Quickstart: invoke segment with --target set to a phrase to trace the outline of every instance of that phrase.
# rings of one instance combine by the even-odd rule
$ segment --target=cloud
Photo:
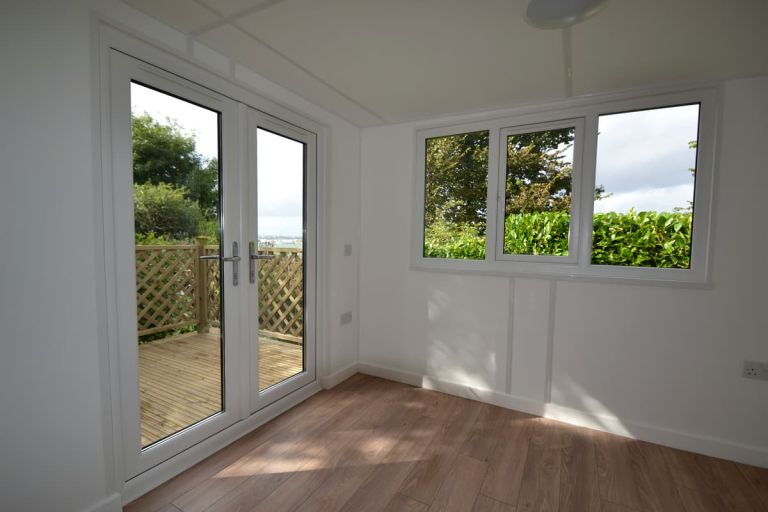
[[[303,233],[303,217],[299,216],[282,216],[278,217],[270,216],[260,216],[258,229],[260,237],[278,236],[293,237],[301,237]]]
[[[302,144],[259,128],[257,134],[257,162],[259,215],[286,216],[301,215],[303,210],[304,164],[304,149]]]
[[[218,114],[210,110],[166,94],[132,82],[131,87],[131,96],[132,110],[134,114],[149,113],[154,120],[162,124],[167,124],[169,119],[178,123],[181,130],[184,134],[195,137],[196,143],[196,150],[207,159],[218,158],[219,148],[219,137]]]
[[[696,140],[698,135],[698,104],[676,107],[600,116],[597,158],[596,184],[604,186],[607,192],[621,194],[649,189],[659,189],[682,185],[692,185],[694,179],[688,169],[695,167],[696,150],[688,148],[689,141]]]
[[[685,184],[670,187],[658,188],[648,188],[621,193],[617,193],[607,198],[595,202],[594,213],[615,212],[628,212],[632,207],[637,211],[663,211],[672,212],[676,207],[684,208],[689,206],[688,201],[693,201],[693,184]]]

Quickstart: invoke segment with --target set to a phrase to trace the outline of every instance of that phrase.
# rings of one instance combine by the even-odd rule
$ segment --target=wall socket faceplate
[[[764,362],[748,361],[744,361],[743,370],[743,377],[753,379],[764,380],[768,380],[768,363]]]

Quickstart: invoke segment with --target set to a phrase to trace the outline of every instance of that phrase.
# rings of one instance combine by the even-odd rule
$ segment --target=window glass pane
[[[487,184],[489,141],[488,130],[426,139],[424,234],[423,256],[429,258],[473,259],[480,260],[485,259]]]
[[[596,191],[593,226],[592,264],[611,265],[668,268],[690,268],[692,221],[699,115],[699,104],[686,105],[600,116],[596,172]]]
[[[136,83],[131,83],[132,122],[132,148],[138,343],[138,364],[142,447],[146,447],[221,411],[223,407],[222,373],[223,369],[222,346],[224,339],[221,322],[222,301],[219,260],[220,248],[221,211],[219,157],[219,113]]]
[[[571,215],[571,192],[572,188],[574,127],[555,129],[507,136],[504,238],[504,254],[567,256]]]

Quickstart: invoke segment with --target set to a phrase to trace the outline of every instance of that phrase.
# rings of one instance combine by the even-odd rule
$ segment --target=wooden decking
[[[768,470],[585,429],[477,402],[358,374],[331,390],[321,392],[244,437],[127,506],[125,512],[314,512],[318,511],[363,512],[515,512],[532,511],[579,512],[755,512],[768,510]]]
[[[213,329],[207,334],[191,333],[139,345],[140,400],[141,405],[142,447],[150,444],[201,420],[221,410],[221,363],[219,333],[218,329]],[[260,341],[260,371],[259,388],[264,389],[303,370],[302,346],[262,337]]]

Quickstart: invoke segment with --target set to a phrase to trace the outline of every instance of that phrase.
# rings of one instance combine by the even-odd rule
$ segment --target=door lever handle
[[[232,245],[232,256],[228,257],[222,257],[218,254],[203,255],[198,258],[201,260],[219,260],[222,262],[233,262],[233,270],[232,274],[233,278],[233,286],[237,286],[239,283],[239,263],[242,259],[239,255],[239,244],[235,241]]]
[[[249,244],[249,283],[256,283],[256,260],[270,260],[275,258],[275,254],[258,254],[257,251],[255,242],[251,241]]]
[[[221,257],[217,254],[210,255],[199,256],[199,260],[220,260],[226,262],[239,262],[242,258],[239,256],[225,257]]]
[[[222,261],[227,262],[232,262],[233,266],[232,275],[233,282],[233,286],[237,286],[239,281],[239,263],[240,259],[239,252],[239,245],[237,241],[232,242],[232,256],[222,258]]]

